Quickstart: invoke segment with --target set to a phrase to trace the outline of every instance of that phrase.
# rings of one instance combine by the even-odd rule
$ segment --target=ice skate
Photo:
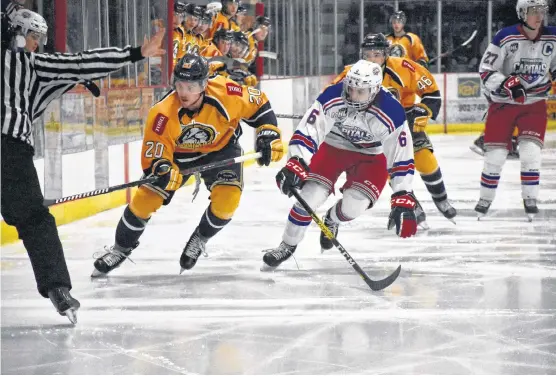
[[[434,200],[434,202],[439,211],[449,220],[453,223],[456,224],[455,220],[454,219],[457,214],[457,213],[456,209],[452,206],[448,200],[446,199],[447,200],[438,201]]]
[[[429,230],[430,228],[427,222],[426,221],[426,214],[423,209],[419,202],[420,201],[415,200],[416,202],[415,212],[417,224],[423,230]]]
[[[480,199],[476,206],[474,210],[476,211],[478,216],[478,220],[479,220],[486,215],[492,202],[488,200],[484,199]]]
[[[77,317],[76,312],[80,307],[79,301],[75,299],[71,296],[67,287],[58,287],[48,291],[48,296],[56,309],[60,315],[68,317],[68,318],[72,324],[77,324]]]
[[[330,208],[327,212],[324,218],[324,223],[329,230],[333,233],[334,237],[336,237],[338,233],[339,227],[339,223],[337,223],[332,220],[330,215],[332,208]],[[327,250],[330,250],[333,246],[332,241],[325,236],[324,232],[321,231],[320,237],[321,253]]]
[[[484,139],[484,135],[482,135],[476,139],[470,147],[471,150],[481,156],[484,156],[485,154]]]
[[[121,250],[116,248],[118,247],[114,245],[109,247],[105,247],[105,254],[95,260],[94,264],[94,268],[91,276],[92,278],[101,277],[106,275],[113,270],[119,267],[131,253],[131,251],[137,247],[139,244],[137,242],[135,246],[127,250]]]
[[[525,212],[527,215],[529,222],[532,222],[535,216],[535,215],[539,213],[539,210],[536,203],[536,199],[524,199],[523,201]]]
[[[194,266],[202,252],[206,258],[208,256],[205,251],[206,245],[207,240],[202,237],[199,233],[197,228],[191,236],[184,249],[180,258],[180,275],[185,270],[191,270]]]
[[[263,271],[272,271],[277,268],[280,264],[290,258],[296,250],[297,246],[292,246],[285,243],[281,242],[277,248],[266,250],[263,259],[263,264],[260,270]]]

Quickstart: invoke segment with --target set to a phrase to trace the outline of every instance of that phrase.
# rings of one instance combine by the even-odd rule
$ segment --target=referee
[[[1,21],[9,23],[10,33],[2,33],[2,65],[1,94],[3,98],[1,108],[1,214],[6,223],[15,226],[30,258],[39,292],[43,297],[50,299],[59,313],[68,317],[72,323],[76,323],[76,311],[81,304],[70,295],[71,282],[54,218],[43,204],[44,199],[33,162],[33,127],[51,101],[60,97],[78,83],[101,78],[143,58],[162,55],[166,52],[160,48],[165,31],[161,29],[149,41],[145,38],[143,46],[118,48],[113,47],[90,50],[75,54],[37,54],[23,50],[19,51],[9,48],[15,38],[26,38],[29,32],[37,33],[37,20],[45,21],[41,16],[26,9],[21,9]],[[26,14],[18,16],[21,11]]]

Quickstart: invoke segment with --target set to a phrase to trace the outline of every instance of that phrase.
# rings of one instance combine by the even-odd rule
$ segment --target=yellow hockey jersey
[[[410,59],[424,66],[426,66],[429,60],[422,42],[420,38],[415,33],[406,32],[403,36],[397,37],[393,34],[386,35],[387,40],[391,43],[390,56],[406,58]]]

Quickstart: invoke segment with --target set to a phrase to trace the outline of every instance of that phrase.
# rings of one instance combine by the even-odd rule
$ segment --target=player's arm
[[[344,79],[347,74],[347,73],[351,67],[352,66],[346,66],[344,69],[338,76],[334,78],[330,84],[331,85],[337,84],[338,83]]]
[[[276,162],[282,159],[284,153],[284,149],[281,137],[281,132],[278,126],[277,118],[265,93],[253,87],[238,85],[230,81],[226,85],[229,96],[235,96],[230,92],[233,90],[243,106],[242,115],[242,120],[250,126],[255,128],[255,150],[262,153],[262,157],[257,160],[258,164],[267,166],[272,162]]]
[[[156,108],[151,108],[147,118],[141,153],[141,166],[146,176],[158,176],[158,179],[153,183],[144,186],[160,195],[164,199],[169,198],[169,192],[177,190],[181,186],[183,178],[179,171],[178,166],[174,163],[173,158],[175,147],[175,143],[171,138],[167,129],[168,119],[167,115],[161,114]]]
[[[440,111],[442,102],[441,98],[441,94],[437,84],[433,76],[428,69],[418,64],[412,64],[416,71],[412,74],[415,81],[415,89],[416,93],[421,99],[420,103],[414,105],[406,114],[410,129],[414,132],[424,132],[428,123],[429,119],[436,119]]]
[[[384,152],[386,156],[388,169],[390,176],[390,183],[393,193],[391,199],[391,211],[387,225],[388,229],[396,228],[396,234],[401,237],[409,237],[415,234],[417,229],[416,217],[414,211],[416,204],[412,191],[412,184],[414,173],[414,162],[413,143],[408,124],[405,120],[403,124],[394,130],[383,142]]]
[[[412,55],[414,59],[414,61],[424,67],[427,67],[429,59],[427,55],[423,44],[420,38],[416,35],[412,35],[413,42],[412,47]]]

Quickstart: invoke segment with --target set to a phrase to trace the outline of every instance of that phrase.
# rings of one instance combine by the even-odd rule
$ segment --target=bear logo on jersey
[[[403,46],[399,44],[393,44],[391,47],[390,52],[390,56],[399,57],[404,57],[408,54],[407,53],[405,49],[404,46]]]
[[[179,148],[190,149],[195,149],[204,147],[213,143],[218,135],[219,134],[213,126],[205,124],[195,122],[185,125],[182,124],[182,132],[178,138],[176,143]]]

